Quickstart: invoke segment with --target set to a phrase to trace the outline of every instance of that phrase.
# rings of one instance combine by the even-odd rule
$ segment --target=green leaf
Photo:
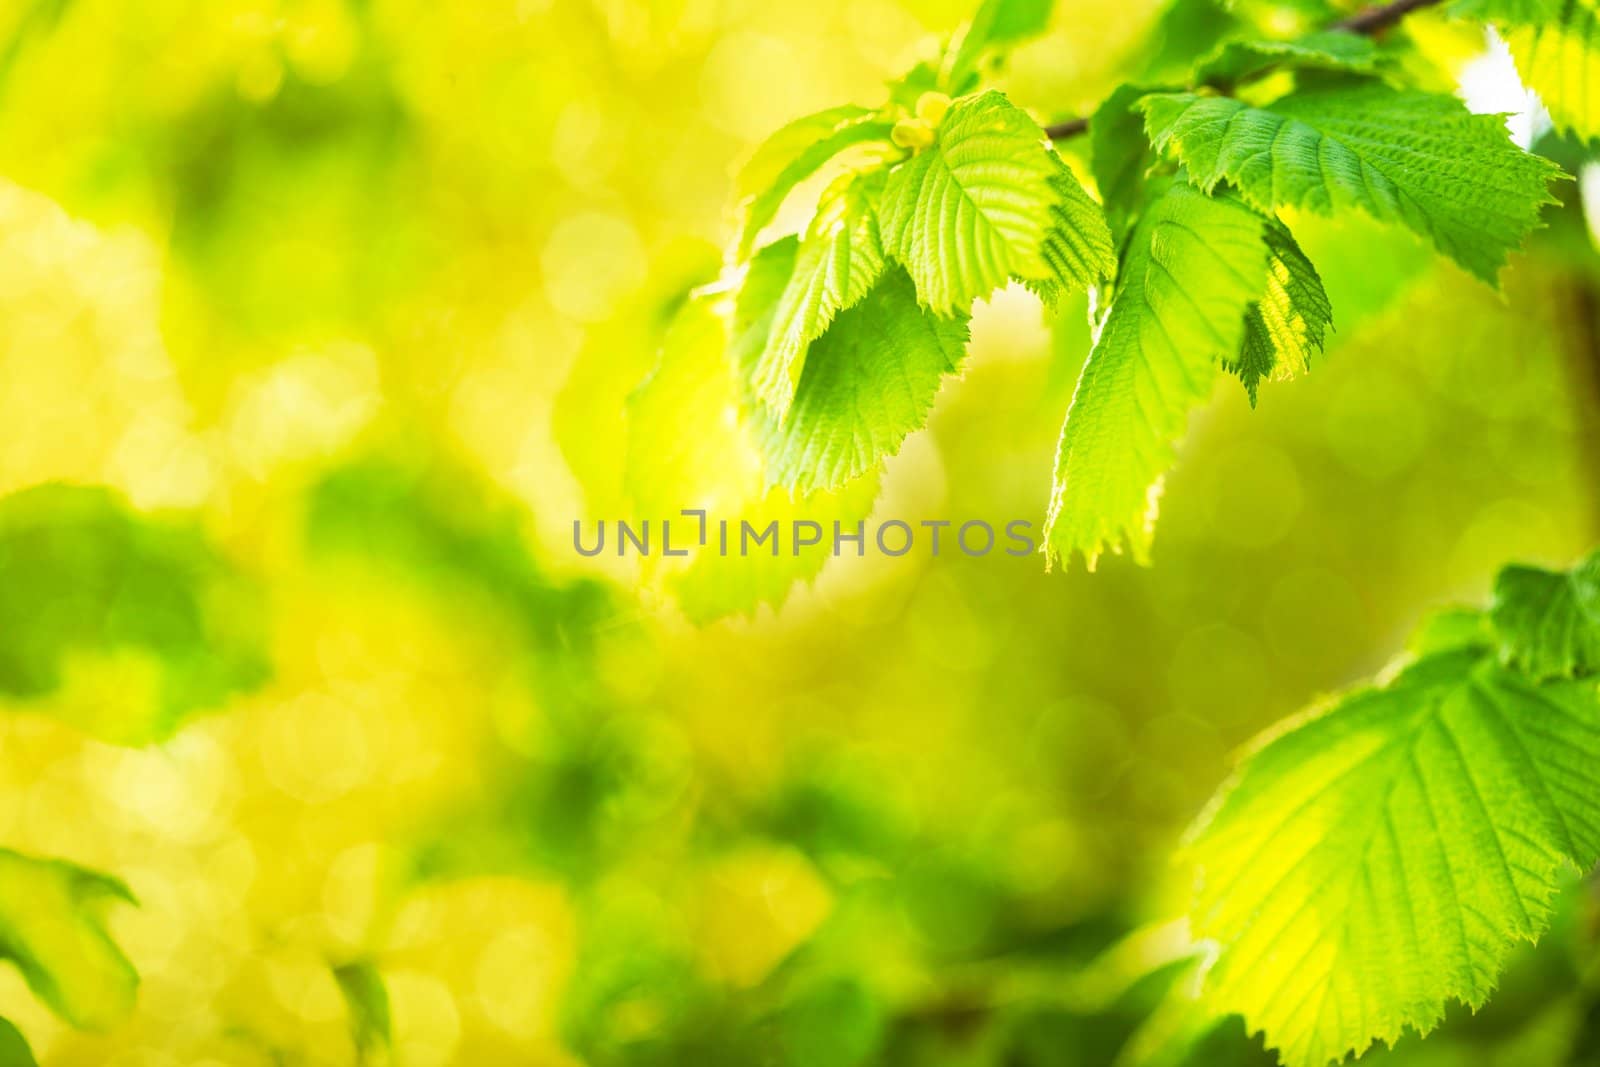
[[[817,492],[797,497],[784,487],[772,487],[752,429],[771,425],[771,417],[738,385],[764,344],[778,295],[792,270],[799,243],[791,238],[764,247],[752,261],[729,328],[714,301],[701,296],[684,305],[667,331],[657,369],[628,401],[629,436],[625,483],[638,519],[670,519],[674,548],[689,548],[694,557],[668,578],[687,617],[698,624],[780,603],[796,582],[812,579],[832,556],[832,540],[795,551],[738,553],[741,523],[748,520],[759,532],[775,521],[786,529],[798,518],[817,522],[831,535],[834,520],[851,528],[868,514],[878,489],[876,477],[861,477],[835,493]],[[707,510],[704,541],[698,518],[676,518],[685,507]],[[726,523],[731,551],[719,553],[719,523]],[[823,342],[816,343],[807,364],[809,370]],[[747,409],[744,421],[735,417],[742,407]]]
[[[389,1046],[391,1039],[391,1013],[389,996],[381,974],[371,962],[359,961],[334,967],[333,974],[348,1009],[352,1041],[362,1055]]]
[[[49,712],[107,741],[139,745],[167,738],[193,713],[220,705],[235,694],[258,686],[267,676],[263,609],[258,592],[192,526],[136,513],[105,489],[52,484],[22,491],[0,500],[0,692],[30,709]]]
[[[1132,64],[1130,72],[1136,81],[1165,82],[1183,79],[1191,73],[1196,56],[1220,46],[1224,41],[1257,32],[1258,28],[1246,17],[1251,13],[1233,0],[1168,0],[1137,50],[1130,57]]]
[[[1209,398],[1220,362],[1236,357],[1243,338],[1245,311],[1262,296],[1267,284],[1268,251],[1263,234],[1268,222],[1235,198],[1210,197],[1178,178],[1156,193],[1132,234],[1102,330],[1081,375],[1060,438],[1046,536],[1046,553],[1065,559],[1080,551],[1091,568],[1105,549],[1120,551],[1125,541],[1137,561],[1146,561],[1162,481],[1191,410]]]
[[[741,260],[747,258],[760,231],[769,224],[792,189],[837,155],[854,146],[878,142],[887,144],[892,125],[868,109],[845,105],[802,117],[779,129],[760,146],[737,175],[734,185],[741,216],[736,255]]]
[[[1292,40],[1254,40],[1226,42],[1197,64],[1193,74],[1194,82],[1208,84],[1233,84],[1277,68],[1329,70],[1368,74],[1376,69],[1379,57],[1378,49],[1370,38],[1343,31],[1321,31]]]
[[[926,93],[942,91],[940,64],[925,60],[916,64],[902,76],[888,83],[890,104],[899,106],[909,112],[914,112],[917,103]]]
[[[639,517],[676,516],[680,509],[697,507],[727,495],[740,475],[759,470],[759,461],[734,420],[738,409],[733,367],[727,359],[726,326],[711,301],[700,296],[687,302],[676,314],[664,334],[658,363],[651,375],[628,399],[628,455],[623,486]],[[789,237],[778,244],[792,254],[798,243]],[[756,259],[772,256],[773,246],[767,246]]]
[[[784,421],[767,423],[760,431],[770,482],[801,492],[836,488],[876,467],[896,453],[907,436],[925,423],[945,375],[957,371],[968,336],[965,316],[939,317],[918,306],[914,284],[898,266],[887,273],[861,303],[839,315],[827,333],[813,343],[791,407]]]
[[[764,413],[755,385],[759,368],[769,349],[780,304],[794,277],[800,258],[800,241],[792,235],[762,247],[752,258],[740,286],[728,329],[728,356],[741,387],[740,400],[754,416]]]
[[[1523,82],[1538,93],[1557,129],[1589,140],[1600,135],[1600,10],[1592,0],[1463,0],[1452,7],[1452,13],[1492,23],[1502,33]]]
[[[1197,184],[1209,191],[1225,179],[1265,213],[1291,206],[1330,215],[1358,206],[1380,220],[1407,225],[1474,274],[1493,285],[1507,255],[1538,224],[1541,205],[1555,202],[1546,187],[1560,169],[1513,146],[1500,116],[1471,114],[1453,97],[1365,84],[1298,92],[1260,109],[1230,98],[1183,93],[1150,95],[1141,100],[1152,142],[1181,161]]]
[[[1381,688],[1359,690],[1280,728],[1250,753],[1193,834],[1187,850],[1198,871],[1190,919],[1194,935],[1218,946],[1204,994],[1215,1011],[1240,1013],[1278,1049],[1287,1067],[1318,1067],[1378,1040],[1393,1044],[1407,1027],[1426,1034],[1454,998],[1476,1007],[1489,996],[1509,949],[1544,932],[1564,868],[1589,868],[1600,854],[1600,792],[1595,789],[1594,761],[1600,760],[1600,695],[1592,682],[1536,683],[1501,667],[1481,649],[1440,652],[1418,660]]]
[[[753,435],[763,454],[767,482],[803,492],[835,488],[874,468],[898,451],[906,435],[922,426],[945,375],[958,369],[967,337],[966,316],[937,317],[919,307],[910,277],[897,264],[887,271],[864,300],[839,316],[829,330],[812,345],[791,407],[781,421],[747,399]],[[768,335],[780,326],[781,298],[804,261],[804,247],[789,239],[764,247],[751,262],[733,313],[730,344],[732,363],[744,378],[769,346]]]
[[[1477,609],[1458,606],[1436,612],[1424,620],[1407,641],[1406,650],[1410,656],[1420,657],[1439,652],[1467,649],[1485,651],[1493,648],[1497,640],[1487,613]]]
[[[983,0],[968,27],[951,59],[945,83],[961,93],[978,71],[979,64],[986,55],[1007,46],[1012,46],[1043,33],[1048,26],[1055,0]]]
[[[1600,553],[1595,553],[1568,572],[1553,572],[1529,566],[1510,566],[1501,571],[1496,581],[1491,617],[1499,637],[1503,661],[1539,679],[1591,674],[1600,671]]]
[[[836,313],[861,301],[885,270],[876,207],[885,180],[882,170],[848,176],[823,196],[819,210],[800,248],[776,306],[763,349],[751,373],[754,393],[775,415],[782,417],[788,409],[801,373],[807,347],[827,330]]]
[[[1057,197],[1052,213],[1052,220],[1041,250],[1049,270],[1044,277],[1026,282],[1048,304],[1053,305],[1070,292],[1084,290],[1115,273],[1116,255],[1104,212],[1088,195],[1064,163],[1052,181]]]
[[[1143,179],[1155,158],[1145,131],[1143,115],[1133,105],[1153,90],[1134,85],[1121,85],[1103,102],[1090,119],[1088,132],[1091,148],[1091,170],[1113,232],[1120,238],[1130,227],[1143,196]]]
[[[0,1018],[0,1067],[37,1067],[37,1063],[25,1038],[10,1020]]]
[[[112,902],[136,903],[130,892],[120,881],[69,863],[38,859],[0,848],[0,957],[15,964],[34,993],[64,1020],[81,1029],[104,1030],[118,1023],[133,1008],[139,979],[137,973],[106,931],[104,913]]]
[[[659,252],[661,263],[652,269],[643,287],[617,309],[609,319],[586,326],[583,342],[553,403],[551,433],[583,495],[585,515],[619,515],[624,505],[621,481],[626,432],[625,415],[626,397],[653,368],[661,336],[674,313],[693,289],[715,280],[725,264],[724,250],[695,238],[673,241]]]
[[[1266,293],[1247,313],[1245,333],[1237,359],[1224,364],[1242,379],[1254,407],[1261,380],[1284,381],[1306,372],[1314,355],[1322,351],[1327,328],[1331,325],[1332,309],[1319,275],[1282,223],[1272,219],[1264,232],[1270,255]]]
[[[1012,277],[1043,281],[1055,276],[1045,252],[1046,241],[1060,217],[1056,210],[1061,201],[1057,178],[1064,166],[1047,146],[1039,126],[997,91],[956,100],[942,122],[936,143],[890,171],[881,211],[884,246],[913,276],[921,302],[941,315],[967,310],[973,300],[986,297]],[[1081,216],[1081,207],[1067,207],[1068,215]]]

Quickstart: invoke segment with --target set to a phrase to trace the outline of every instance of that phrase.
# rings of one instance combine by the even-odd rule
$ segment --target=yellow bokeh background
[[[1406,238],[1366,223],[1305,219],[1304,242],[1335,296],[1335,344],[1305,380],[1266,389],[1256,412],[1232,381],[1196,420],[1165,490],[1154,565],[1046,574],[1039,558],[841,559],[777,610],[693,627],[647,565],[572,552],[572,520],[625,515],[626,399],[651,370],[666,318],[684,291],[715,276],[729,228],[730,173],[761,137],[798,114],[848,101],[869,103],[970,14],[956,0],[472,0],[5,0],[0,5],[0,495],[55,481],[111,487],[139,514],[181,513],[262,592],[268,677],[152,744],[133,745],[162,687],[162,664],[140,649],[74,651],[53,693],[0,702],[0,846],[114,874],[140,901],[111,911],[110,929],[142,977],[136,1008],[104,1034],[72,1029],[1,967],[0,1006],[46,1065],[527,1064],[953,1062],[897,1042],[948,1000],[981,989],[1010,1004],[1068,933],[1130,928],[1170,911],[1169,850],[1254,731],[1381,666],[1429,609],[1481,598],[1505,560],[1569,562],[1595,541],[1600,446],[1586,349],[1593,299],[1550,254],[1517,259],[1501,298]],[[1041,520],[1056,435],[1089,334],[1069,312],[1055,324],[1019,289],[978,308],[968,370],[885,472],[877,516]],[[1013,99],[1047,120],[1090,108],[1145,54],[1157,4],[1064,3],[1047,36],[1022,48],[1005,77]],[[383,977],[392,1041],[361,1051],[334,969],[359,961]],[[396,501],[365,512],[348,501],[389,478]],[[777,225],[804,223],[801,195]]]

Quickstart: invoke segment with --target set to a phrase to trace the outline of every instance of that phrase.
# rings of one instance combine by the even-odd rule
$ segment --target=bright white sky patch
[[[1537,134],[1549,127],[1548,115],[1536,95],[1522,84],[1506,44],[1494,30],[1487,30],[1487,51],[1463,66],[1459,79],[1461,94],[1469,109],[1476,113],[1505,113],[1512,140],[1520,147],[1527,149]]]

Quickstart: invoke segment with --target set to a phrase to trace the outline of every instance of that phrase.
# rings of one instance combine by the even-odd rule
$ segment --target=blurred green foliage
[[[142,518],[106,490],[49,484],[0,499],[0,634],[0,693],[19,700],[38,701],[63,688],[76,689],[55,704],[70,721],[110,740],[140,744],[169,737],[191,712],[220,705],[236,692],[259,686],[267,675],[263,634],[263,605],[257,592],[214,553],[198,530]]]
[[[131,1007],[139,979],[133,966],[112,941],[105,927],[105,913],[112,902],[136,903],[127,887],[114,879],[67,863],[42,861],[0,849],[0,938],[5,957],[16,965],[32,989],[68,1022],[91,1029],[105,1029],[115,1024]]]

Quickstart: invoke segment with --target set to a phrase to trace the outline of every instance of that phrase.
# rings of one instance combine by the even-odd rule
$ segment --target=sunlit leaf
[[[1491,23],[1502,32],[1524,83],[1538,93],[1557,128],[1590,140],[1600,135],[1600,11],[1591,0],[1456,0],[1452,13]]]
[[[1498,666],[1482,647],[1429,654],[1382,687],[1356,691],[1280,729],[1250,753],[1194,834],[1187,852],[1199,872],[1191,916],[1195,936],[1215,940],[1219,954],[1207,977],[1208,1001],[1219,1011],[1237,1011],[1279,1051],[1288,1067],[1319,1067],[1379,1040],[1392,1045],[1409,1028],[1425,1034],[1437,1025],[1451,999],[1478,1006],[1490,995],[1512,945],[1543,934],[1564,869],[1589,867],[1600,857],[1600,797],[1593,788],[1593,764],[1600,755],[1600,692],[1592,681],[1538,684]]]
[[[1054,264],[1046,258],[1045,247],[1062,201],[1057,183],[1063,165],[1048,148],[1038,125],[997,91],[957,100],[939,126],[936,142],[890,172],[881,211],[884,244],[892,256],[904,264],[915,281],[920,300],[939,315],[963,311],[1014,276],[1027,280],[1054,280]],[[1078,202],[1067,206],[1068,223],[1085,227],[1085,241],[1109,248],[1109,238],[1100,241],[1105,222]]]
[[[1233,98],[1184,93],[1147,95],[1140,102],[1153,143],[1185,164],[1193,181],[1209,192],[1225,179],[1263,212],[1291,206],[1328,215],[1358,207],[1382,221],[1405,224],[1484,281],[1494,284],[1506,258],[1538,224],[1541,207],[1554,202],[1547,184],[1561,173],[1554,165],[1513,145],[1499,116],[1471,114],[1453,97],[1368,84],[1303,90],[1258,109]]]
[[[760,231],[768,225],[794,187],[816,172],[831,159],[853,146],[876,142],[887,142],[892,124],[879,119],[873,111],[845,105],[802,117],[781,128],[760,146],[738,174],[734,184],[742,215],[736,253],[740,259],[748,256]]]
[[[751,372],[755,394],[780,419],[787,411],[802,373],[807,347],[826,332],[838,313],[861,302],[885,270],[877,213],[877,204],[882,192],[884,177],[882,171],[850,176],[823,195],[818,213],[796,253],[792,269],[777,302],[765,344]]]
[[[1235,358],[1244,336],[1246,310],[1263,296],[1268,277],[1267,221],[1236,200],[1207,196],[1179,179],[1154,197],[1131,236],[1105,322],[1081,375],[1061,433],[1046,529],[1047,553],[1065,560],[1080,552],[1091,567],[1103,551],[1128,547],[1135,558],[1146,561],[1161,484],[1192,409],[1208,399],[1221,361]]]
[[[982,0],[949,64],[947,82],[961,92],[975,73],[985,55],[1022,42],[1043,32],[1048,27],[1055,0]]]
[[[767,465],[750,424],[739,416],[750,404],[737,375],[760,351],[782,283],[792,269],[796,246],[792,239],[764,248],[752,264],[740,300],[745,313],[722,313],[706,298],[685,305],[666,334],[657,368],[630,400],[628,473],[625,480],[637,520],[668,521],[674,550],[693,554],[671,578],[685,614],[701,622],[781,603],[795,583],[812,579],[833,555],[832,524],[838,521],[851,530],[868,512],[878,489],[875,476],[859,477],[839,491],[792,494],[786,487],[770,485]],[[812,521],[829,536],[809,546],[780,546],[769,540],[749,552],[742,532],[747,521],[757,537],[774,523],[785,532],[797,518]],[[810,365],[830,366],[832,356],[807,360]],[[706,517],[681,516],[684,509],[703,510]]]
[[[1254,405],[1262,380],[1285,381],[1307,372],[1314,356],[1322,351],[1325,334],[1332,322],[1332,308],[1318,273],[1283,225],[1273,220],[1264,232],[1270,253],[1266,294],[1247,312],[1245,333],[1237,359],[1224,362],[1241,378]]]
[[[1227,42],[1195,66],[1194,78],[1199,83],[1231,83],[1275,69],[1310,69],[1370,73],[1377,67],[1379,52],[1371,38],[1343,31],[1316,32],[1293,40],[1259,39]]]
[[[1048,304],[1055,305],[1065,294],[1086,289],[1115,273],[1116,256],[1104,212],[1088,195],[1069,170],[1063,165],[1051,181],[1058,196],[1041,250],[1049,270],[1042,278],[1025,280]]]
[[[781,423],[770,421],[759,430],[769,480],[800,492],[838,487],[876,467],[898,451],[906,436],[924,425],[945,376],[958,370],[967,338],[965,316],[938,317],[919,307],[910,278],[897,267],[884,277],[862,303],[842,314],[812,347],[791,408]]]

